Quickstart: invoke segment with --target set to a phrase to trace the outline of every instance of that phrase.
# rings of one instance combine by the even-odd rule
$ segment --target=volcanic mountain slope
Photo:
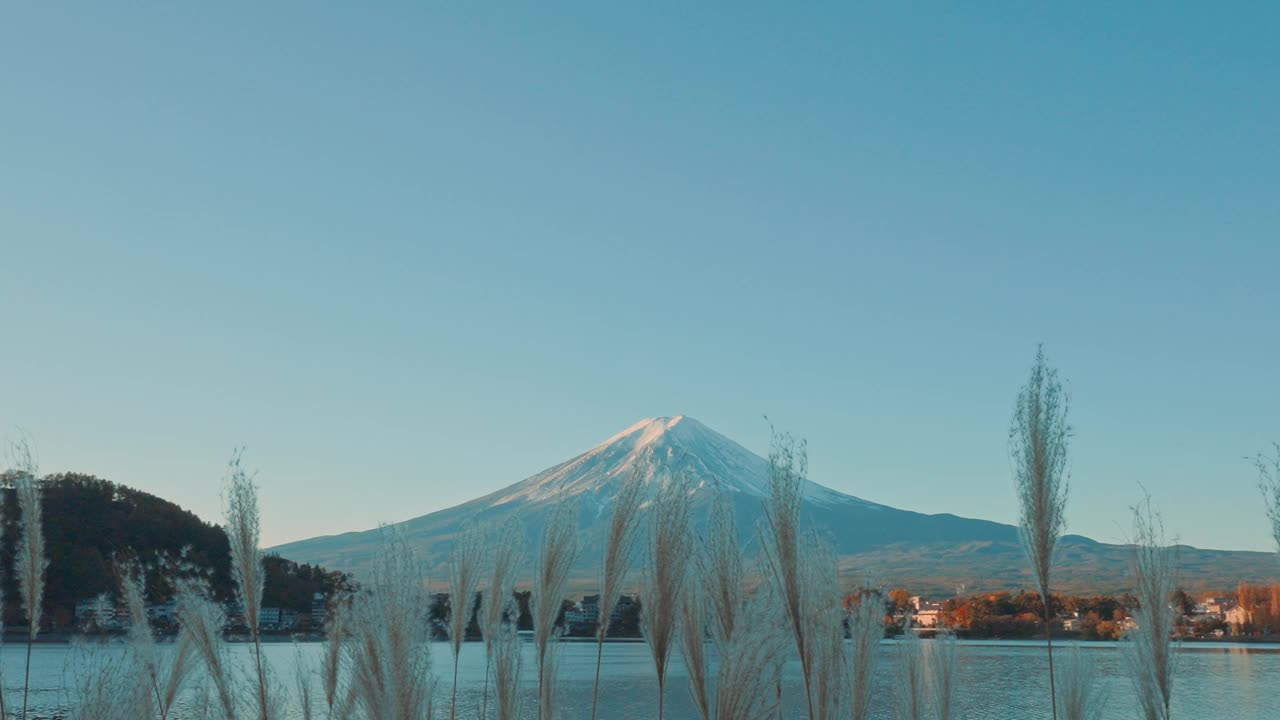
[[[759,545],[756,528],[767,489],[768,461],[690,417],[644,419],[579,456],[489,495],[396,525],[421,554],[432,578],[442,578],[453,538],[469,519],[494,530],[511,517],[518,517],[525,529],[529,561],[536,557],[536,545],[543,523],[555,504],[567,497],[577,502],[579,539],[583,550],[574,569],[575,586],[585,591],[594,588],[612,501],[624,479],[638,471],[651,489],[664,477],[683,472],[693,479],[694,515],[700,530],[718,486],[736,510],[742,545],[752,555]],[[866,579],[930,594],[949,593],[962,584],[970,591],[1032,587],[1015,526],[945,514],[929,515],[896,509],[844,494],[810,481],[805,488],[802,518],[832,544],[850,581]],[[1064,537],[1055,570],[1055,584],[1068,592],[1115,592],[1127,588],[1128,550],[1122,546],[1102,544],[1080,536]],[[1180,583],[1189,589],[1230,587],[1242,579],[1260,580],[1274,576],[1277,562],[1271,553],[1202,550],[1180,547]],[[298,541],[273,549],[289,557],[359,574],[374,557],[383,531],[377,529]]]

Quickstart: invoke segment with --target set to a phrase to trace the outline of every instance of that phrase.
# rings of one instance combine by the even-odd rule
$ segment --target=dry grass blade
[[[1069,398],[1055,370],[1048,366],[1042,346],[1037,353],[1028,381],[1019,391],[1009,435],[1010,452],[1019,503],[1021,536],[1044,604],[1044,622],[1048,649],[1052,716],[1057,716],[1051,629],[1050,585],[1052,564],[1055,547],[1065,528],[1065,508],[1068,491],[1067,470],[1068,448],[1072,430],[1067,421]]]
[[[650,528],[649,555],[641,604],[641,627],[651,652],[658,680],[658,719],[663,717],[668,664],[678,621],[679,601],[692,555],[693,543],[690,523],[691,511],[690,482],[682,475],[668,477],[661,483],[649,512]]]
[[[495,683],[497,691],[496,720],[520,720],[520,695],[521,649],[516,627],[514,623],[503,623],[493,636],[493,651],[495,662]],[[514,601],[509,601],[509,608],[513,613],[516,609]]]
[[[450,557],[449,621],[447,627],[454,661],[450,708],[450,720],[456,717],[459,658],[467,627],[473,615],[475,594],[478,586],[483,558],[484,540],[477,525],[467,523],[457,536]]]
[[[643,500],[644,476],[638,466],[624,482],[613,499],[613,511],[602,562],[601,577],[601,592],[598,603],[597,644],[597,654],[591,716],[593,720],[597,717],[601,669],[604,641],[609,629],[612,613],[618,600],[625,577],[631,566],[635,547],[640,518],[639,511]]]
[[[313,704],[312,674],[306,663],[300,647],[295,641],[294,676],[295,687],[298,698],[298,704],[297,708],[302,720],[312,720],[315,715]]]
[[[812,662],[820,650],[813,645],[823,641],[809,636],[812,625],[813,606],[802,563],[800,517],[807,472],[807,452],[805,443],[787,434],[774,431],[768,460],[769,492],[764,505],[764,548],[769,578],[777,590],[800,659],[809,718],[817,718],[824,710],[813,705],[816,675]]]
[[[325,639],[320,671],[327,714],[328,718],[334,719],[338,701],[338,693],[342,669],[342,650],[346,635],[346,618],[348,598],[341,596],[330,599],[325,619]]]
[[[137,668],[130,661],[122,662],[115,653],[105,652],[100,644],[77,639],[72,644],[73,685],[70,689],[73,698],[67,720],[121,720],[125,718],[152,718],[152,710],[147,689],[132,677]],[[100,599],[104,609],[109,606],[104,597]]]
[[[183,628],[189,635],[196,652],[203,659],[208,680],[216,697],[220,716],[225,720],[237,720],[236,694],[232,676],[223,651],[222,633],[226,623],[226,614],[222,607],[210,599],[207,586],[202,580],[188,577],[176,579],[176,597],[177,613]]]
[[[1062,720],[1099,720],[1104,707],[1094,682],[1093,666],[1084,655],[1079,645],[1075,645],[1058,663],[1059,676],[1058,685],[1060,694]]]
[[[706,610],[696,583],[691,581],[682,594],[679,617],[679,640],[688,678],[690,695],[695,709],[703,720],[710,720],[712,712],[709,690],[709,665],[706,650]]]
[[[566,497],[552,510],[543,531],[540,559],[535,573],[534,586],[530,601],[533,618],[535,649],[537,658],[539,698],[538,715],[541,720],[554,720],[555,698],[555,650],[552,643],[559,641],[556,625],[567,588],[568,575],[578,553],[576,529],[577,506],[572,499]]]
[[[252,475],[243,470],[241,450],[233,454],[228,466],[228,478],[225,489],[224,506],[225,529],[230,548],[231,568],[237,599],[240,604],[254,647],[256,677],[256,686],[254,695],[255,713],[258,720],[271,720],[275,701],[270,696],[269,672],[262,652],[260,634],[260,615],[265,578],[260,547],[260,519],[256,488]]]
[[[939,720],[952,720],[955,713],[954,703],[956,690],[956,680],[958,644],[954,635],[948,632],[940,632],[930,646],[929,664],[931,684],[933,691],[935,717]]]
[[[148,717],[155,713],[163,720],[168,718],[183,684],[192,669],[195,649],[188,631],[182,629],[175,640],[172,651],[163,658],[152,634],[144,598],[145,578],[144,570],[135,563],[120,565],[118,572],[121,577],[121,596],[130,618],[128,637],[129,650],[137,667],[137,680],[143,688],[144,701]]]
[[[27,717],[27,711],[32,644],[40,630],[45,583],[45,576],[48,565],[44,541],[42,500],[35,461],[29,443],[22,441],[13,445],[11,451],[17,471],[15,487],[20,516],[18,544],[14,555],[14,573],[18,581],[20,599],[28,621],[26,656],[24,675],[22,719]]]
[[[1170,716],[1170,701],[1175,665],[1175,658],[1172,640],[1176,611],[1171,608],[1169,598],[1174,589],[1174,549],[1165,543],[1162,521],[1148,497],[1132,509],[1134,528],[1132,569],[1135,585],[1134,594],[1140,604],[1133,614],[1138,627],[1126,636],[1126,654],[1144,718],[1148,720],[1168,720]]]
[[[1280,443],[1276,443],[1272,446],[1276,455],[1269,457],[1261,453],[1251,460],[1259,473],[1258,484],[1264,498],[1264,505],[1266,513],[1271,525],[1272,535],[1280,550]]]
[[[801,606],[806,625],[805,633],[807,657],[802,665],[812,675],[807,685],[809,692],[809,704],[813,720],[834,720],[838,715],[846,677],[844,662],[844,613],[840,603],[840,593],[837,564],[829,545],[818,538],[816,534],[811,534],[799,561],[804,590]]]
[[[850,637],[848,666],[850,671],[849,682],[850,712],[851,720],[865,720],[869,717],[875,669],[877,663],[879,646],[884,635],[884,596],[874,589],[866,589],[859,593],[858,602],[849,610],[848,623]]]
[[[717,679],[715,713],[716,720],[764,720],[775,716],[779,709],[774,689],[780,681],[783,661],[788,640],[778,616],[772,609],[776,607],[775,598],[766,590],[743,606],[741,620],[721,656]]]
[[[378,560],[367,576],[364,593],[353,599],[349,616],[349,659],[352,702],[366,720],[419,720],[431,717],[434,682],[430,654],[430,635],[428,621],[430,603],[423,579],[424,575],[415,555],[403,535],[390,528],[384,528],[382,548]]]
[[[490,565],[491,575],[483,595],[480,623],[486,647],[486,664],[481,713],[482,720],[488,716],[488,704],[490,671],[495,658],[495,640],[502,631],[505,619],[511,613],[516,572],[524,554],[523,532],[517,519],[511,518],[503,526],[493,547]]]
[[[730,641],[736,628],[741,610],[744,572],[742,556],[739,550],[736,524],[732,506],[718,484],[716,494],[710,514],[704,552],[698,554],[699,572],[705,587],[712,632],[722,654]]]
[[[909,612],[904,619],[904,631],[897,643],[897,676],[894,688],[893,714],[896,720],[925,720],[928,714],[928,696],[921,645],[921,641],[911,628],[912,618]]]

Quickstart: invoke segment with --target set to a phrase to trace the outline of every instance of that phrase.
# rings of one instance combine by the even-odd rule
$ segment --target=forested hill
[[[68,473],[47,476],[41,480],[44,531],[49,564],[44,602],[45,626],[50,629],[65,628],[73,623],[75,603],[105,593],[115,595],[118,584],[116,560],[137,559],[145,566],[155,567],[162,558],[177,558],[185,551],[187,561],[209,571],[214,594],[218,599],[230,599],[233,590],[229,572],[229,545],[221,526],[205,522],[193,513],[156,496],[88,475]],[[267,556],[264,606],[309,610],[313,593],[331,591],[346,578],[317,566],[294,563],[275,556]],[[2,542],[0,546],[0,567],[3,571],[4,621],[9,626],[26,624],[19,604],[17,584],[12,571],[19,530],[19,512],[11,475],[0,475]],[[161,572],[148,572],[148,602],[164,602],[172,591]]]

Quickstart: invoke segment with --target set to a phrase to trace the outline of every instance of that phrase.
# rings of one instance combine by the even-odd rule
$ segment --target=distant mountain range
[[[768,482],[768,461],[688,416],[642,420],[578,456],[503,489],[455,507],[414,518],[397,526],[421,553],[433,578],[441,578],[454,537],[469,519],[494,529],[514,515],[524,524],[531,562],[542,525],[552,506],[567,494],[578,501],[578,529],[583,551],[574,571],[575,586],[581,590],[594,589],[612,501],[623,479],[638,471],[652,485],[665,475],[685,471],[696,479],[694,518],[703,523],[717,483],[736,510],[742,545],[750,554],[759,548],[756,528]],[[1015,526],[945,514],[926,515],[878,504],[808,482],[802,517],[831,543],[850,582],[868,578],[881,585],[907,587],[916,592],[935,595],[950,594],[963,585],[967,592],[1025,588],[1033,586]],[[1062,539],[1055,567],[1055,586],[1072,593],[1119,592],[1128,588],[1128,548],[1072,535]],[[1243,580],[1260,581],[1280,575],[1277,557],[1272,553],[1206,550],[1183,546],[1179,547],[1179,583],[1188,590],[1225,589]],[[380,541],[380,529],[307,539],[272,549],[293,559],[358,574],[371,561]]]

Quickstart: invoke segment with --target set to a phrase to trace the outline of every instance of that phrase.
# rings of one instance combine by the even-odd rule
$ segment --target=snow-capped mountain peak
[[[595,495],[603,502],[611,498],[622,480],[638,471],[647,482],[656,482],[664,475],[687,471],[698,483],[718,482],[730,485],[734,490],[759,495],[766,486],[767,461],[692,418],[680,415],[645,419],[632,425],[578,456],[490,496],[491,507],[516,502],[550,502],[566,496]]]

